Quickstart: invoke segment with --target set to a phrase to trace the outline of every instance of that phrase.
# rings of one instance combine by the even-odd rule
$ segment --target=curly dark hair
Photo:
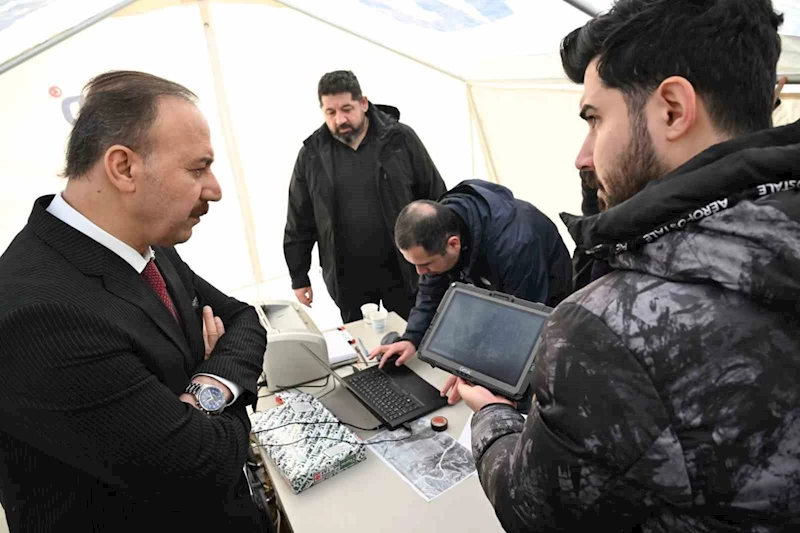
[[[320,79],[318,86],[318,98],[321,106],[321,99],[323,95],[331,95],[343,93],[351,93],[352,100],[360,100],[362,96],[360,85],[355,75],[350,71],[339,70],[327,73]]]

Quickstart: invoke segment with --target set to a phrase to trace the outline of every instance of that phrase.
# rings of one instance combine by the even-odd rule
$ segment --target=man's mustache
[[[595,171],[587,169],[581,169],[579,173],[580,178],[584,186],[593,189],[599,189],[598,185],[597,176]]]
[[[201,205],[196,208],[191,212],[190,216],[199,218],[204,215],[208,212],[209,208],[208,204],[203,204]]]

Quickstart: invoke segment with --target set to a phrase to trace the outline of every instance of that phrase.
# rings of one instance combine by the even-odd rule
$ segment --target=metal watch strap
[[[215,411],[209,411],[202,406],[199,400],[199,395],[202,390],[208,387],[212,387],[212,385],[203,384],[194,382],[192,382],[186,387],[185,392],[194,396],[195,398],[195,404],[199,410],[209,415],[215,415],[219,414],[224,410],[225,406],[223,405],[219,410]]]
[[[192,395],[197,396],[202,389],[203,389],[205,385],[200,383],[192,382],[186,387],[185,392]]]

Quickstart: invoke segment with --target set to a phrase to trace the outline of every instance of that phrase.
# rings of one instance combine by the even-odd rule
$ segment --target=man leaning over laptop
[[[382,354],[381,367],[392,357],[398,355],[395,365],[400,366],[413,357],[429,326],[444,295],[452,282],[461,281],[553,307],[572,291],[572,268],[570,256],[555,225],[532,204],[514,197],[510,190],[500,185],[480,180],[466,180],[447,192],[436,202],[424,200],[413,202],[401,211],[395,226],[395,242],[406,260],[414,265],[421,276],[415,305],[410,314],[404,335],[393,344],[380,346],[370,353],[370,359]],[[452,377],[443,390],[449,391],[451,404],[459,400]]]

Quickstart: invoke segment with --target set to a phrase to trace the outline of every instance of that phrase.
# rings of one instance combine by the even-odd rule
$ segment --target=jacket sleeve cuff
[[[473,415],[471,426],[472,432],[472,450],[474,459],[477,464],[485,453],[497,439],[509,434],[522,432],[524,421],[523,416],[510,405],[502,403],[493,403],[485,406]]]
[[[292,280],[292,289],[294,290],[311,286],[310,278],[306,274],[305,276],[294,278]]]
[[[423,338],[418,335],[412,333],[406,332],[402,336],[398,338],[396,342],[403,341],[410,341],[417,349]]]

